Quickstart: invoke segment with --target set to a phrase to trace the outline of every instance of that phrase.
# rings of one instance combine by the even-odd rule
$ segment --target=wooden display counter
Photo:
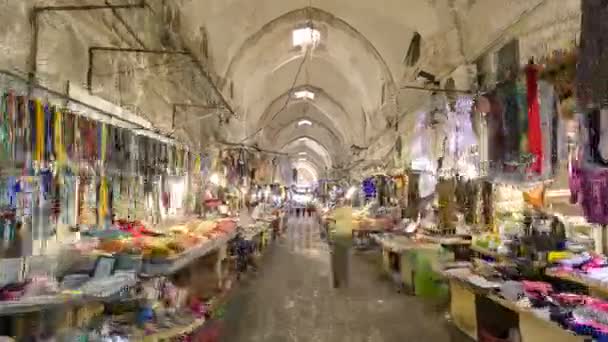
[[[447,287],[442,280],[441,275],[435,271],[440,268],[440,260],[444,251],[440,245],[431,243],[421,242],[417,242],[404,236],[396,236],[390,239],[376,239],[382,247],[383,271],[397,282],[397,276],[400,284],[407,292],[418,296],[442,300],[447,299]]]
[[[571,332],[562,328],[556,323],[551,321],[536,310],[521,307],[492,293],[489,289],[479,287],[457,277],[446,275],[449,280],[449,284],[451,297],[450,302],[450,312],[453,322],[457,328],[476,341],[483,340],[481,336],[486,334],[503,335],[516,331],[519,335],[521,342],[553,341],[558,342],[586,342],[591,340],[583,336],[578,336]],[[497,341],[501,340],[496,335]]]

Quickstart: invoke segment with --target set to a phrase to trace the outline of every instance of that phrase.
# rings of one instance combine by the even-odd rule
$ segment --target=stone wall
[[[113,10],[45,11],[38,15],[38,51],[36,59],[36,78],[39,84],[61,92],[65,92],[67,81],[81,87],[86,86],[90,47],[95,46],[166,50],[181,49],[181,37],[176,33],[179,28],[179,16],[166,4],[171,2],[163,0],[148,2],[151,7]],[[112,102],[148,119],[157,127],[165,131],[170,131],[173,103],[206,103],[211,94],[199,71],[188,56],[113,52],[96,52],[93,59],[92,93]],[[137,4],[139,0],[4,0],[0,5],[0,21],[5,29],[0,30],[0,69],[13,71],[26,76],[31,70],[34,31],[31,18],[34,6],[72,6],[112,4],[116,5]],[[188,133],[198,141],[201,123],[186,125]],[[178,116],[177,121],[190,119],[197,111],[189,111]]]

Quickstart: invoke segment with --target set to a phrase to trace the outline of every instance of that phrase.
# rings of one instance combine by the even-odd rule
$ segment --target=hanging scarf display
[[[6,93],[1,100],[1,112],[0,135],[0,145],[2,148],[2,160],[11,160],[13,155],[12,150],[12,119],[14,115],[15,109],[15,101],[13,93]]]
[[[45,143],[44,144],[45,148],[44,149],[44,160],[47,162],[54,160],[55,156],[54,155],[54,144],[53,146],[54,140],[53,138],[54,134],[54,122],[53,117],[56,110],[55,107],[47,105],[44,106],[44,121],[45,125],[44,136]]]
[[[100,161],[102,165],[104,165],[106,161],[107,157],[108,135],[108,126],[104,123],[100,123],[98,126],[98,140],[99,138],[98,147],[98,158]]]
[[[581,2],[582,17],[581,22],[581,39],[579,61],[577,68],[577,84],[576,95],[580,109],[586,109],[592,107],[599,107],[606,98],[608,92],[606,79],[608,81],[608,41],[604,35],[608,30],[608,3],[604,0],[586,0]]]
[[[53,142],[55,158],[59,165],[63,165],[66,160],[66,153],[64,143],[63,115],[61,111],[55,109],[54,116],[54,133]]]
[[[520,149],[522,133],[519,116],[520,108],[517,93],[517,84],[513,81],[507,81],[497,87],[497,103],[495,104],[500,106],[496,108],[497,112],[492,114],[497,116],[501,122],[502,133],[501,136],[503,137],[499,143],[504,146],[503,150],[502,161],[507,161],[518,160],[520,155]]]
[[[541,123],[539,102],[538,95],[539,91],[538,84],[538,69],[535,64],[530,63],[526,68],[527,95],[528,111],[528,144],[529,152],[535,157],[531,166],[531,171],[537,173],[542,173],[543,167],[543,151]]]
[[[45,141],[44,137],[45,131],[45,119],[43,105],[39,100],[34,100],[34,118],[33,122],[34,126],[33,139],[34,137],[34,160],[41,164],[44,159],[44,150]]]
[[[29,127],[27,123],[28,116],[28,102],[26,98],[22,96],[17,96],[17,113],[15,136],[15,161],[20,162],[25,162],[27,158],[27,152],[28,150],[27,143],[29,139],[26,135]]]
[[[106,177],[101,177],[98,190],[98,226],[102,227],[106,227],[106,222],[109,216],[110,211],[109,208],[110,203],[108,184]]]

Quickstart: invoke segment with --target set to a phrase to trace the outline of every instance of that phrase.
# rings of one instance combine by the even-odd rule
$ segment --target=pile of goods
[[[207,243],[235,232],[236,226],[235,221],[228,219],[219,219],[214,221],[194,220],[184,224],[171,227],[162,233],[148,229],[140,222],[131,222],[119,221],[117,229],[87,232],[88,235],[98,241],[95,251],[115,255],[123,255],[140,256],[144,259],[155,260],[169,259],[203,246]]]

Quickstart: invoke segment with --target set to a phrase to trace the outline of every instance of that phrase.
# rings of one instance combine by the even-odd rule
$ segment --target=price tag
[[[4,286],[11,283],[15,283],[21,281],[23,278],[24,258],[13,258],[11,259],[0,259],[0,286]]]

